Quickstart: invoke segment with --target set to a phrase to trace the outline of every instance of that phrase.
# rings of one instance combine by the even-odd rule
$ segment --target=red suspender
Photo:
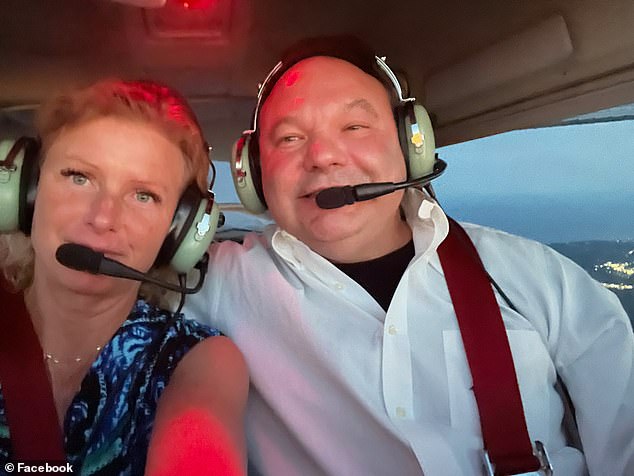
[[[456,314],[473,382],[473,388],[478,408],[484,446],[495,468],[495,475],[505,475],[540,470],[540,461],[534,454],[527,428],[510,347],[500,311],[489,279],[475,247],[465,231],[457,222],[449,217],[449,234],[440,246],[438,252]]]
[[[3,311],[0,320],[0,379],[5,405],[5,412],[9,428],[14,461],[38,461],[57,462],[66,461],[62,435],[59,425],[52,392],[43,358],[43,352],[23,300],[23,294],[13,294],[4,290],[0,280],[0,299]]]

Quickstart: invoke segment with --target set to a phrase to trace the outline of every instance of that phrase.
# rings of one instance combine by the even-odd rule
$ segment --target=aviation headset
[[[153,267],[168,265],[179,274],[187,273],[200,261],[212,241],[220,217],[220,213],[211,190],[215,177],[215,172],[210,160],[213,175],[208,189],[203,195],[195,183],[190,183],[180,198],[167,235],[160,249]],[[12,233],[20,230],[27,235],[30,234],[39,176],[39,166],[41,145],[39,140],[28,137],[22,137],[16,140],[5,140],[0,142],[0,233]]]
[[[327,56],[341,59],[351,63],[377,79],[391,92],[395,119],[401,148],[406,163],[408,180],[426,176],[434,171],[435,159],[435,142],[430,118],[423,106],[417,103],[414,97],[404,97],[403,88],[396,75],[386,63],[384,57],[375,56],[369,47],[356,38],[347,36],[338,37],[313,38],[302,41],[291,48],[269,73],[259,88],[251,128],[243,133],[234,146],[231,158],[231,173],[237,193],[245,209],[253,213],[263,213],[267,208],[262,188],[258,138],[258,120],[261,109],[276,83],[286,71],[301,60],[316,56]]]

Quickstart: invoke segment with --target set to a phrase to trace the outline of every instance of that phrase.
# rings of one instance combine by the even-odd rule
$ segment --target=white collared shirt
[[[387,313],[360,285],[288,233],[271,227],[263,236],[247,235],[243,246],[228,241],[214,246],[204,291],[188,298],[185,314],[216,327],[233,339],[245,355],[250,371],[252,385],[247,414],[247,432],[250,462],[266,475],[480,475],[482,440],[471,378],[452,305],[436,251],[448,231],[447,219],[440,207],[416,190],[408,190],[404,203],[405,216],[412,229],[416,255],[401,278]],[[530,436],[545,443],[558,476],[590,475],[634,475],[634,341],[631,325],[616,296],[599,285],[574,263],[539,243],[475,225],[464,225],[478,250],[487,269],[522,314],[516,313],[497,295],[512,350]],[[565,383],[574,403],[585,455],[566,444],[562,422],[564,407],[554,386],[558,373]]]

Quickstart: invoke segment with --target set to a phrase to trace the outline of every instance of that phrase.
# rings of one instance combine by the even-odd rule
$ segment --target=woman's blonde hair
[[[153,126],[181,150],[190,178],[204,194],[207,189],[209,165],[208,147],[203,138],[202,132],[193,112],[183,97],[167,86],[151,81],[125,81],[117,79],[109,79],[100,81],[86,88],[71,91],[56,97],[42,105],[36,113],[35,125],[41,144],[39,159],[40,163],[45,160],[47,152],[51,145],[66,128],[70,128],[100,117],[120,117],[144,122]],[[25,289],[32,283],[34,256],[29,237],[20,232],[0,236],[0,267],[6,280],[17,290]],[[165,292],[143,285],[140,294],[153,303],[165,306],[171,301]],[[167,270],[153,270],[154,274],[163,275]]]

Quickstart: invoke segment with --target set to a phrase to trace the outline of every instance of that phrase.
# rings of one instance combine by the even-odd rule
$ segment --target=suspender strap
[[[24,303],[23,294],[13,294],[4,290],[0,280],[0,301],[2,305],[2,325],[3,329],[0,333],[0,381],[5,404],[5,413],[9,426],[13,457],[17,461],[35,461],[60,462],[66,460],[63,444],[63,439],[59,425],[52,392],[43,358],[43,352]]]
[[[540,462],[534,454],[527,428],[511,352],[501,313],[486,272],[475,247],[465,231],[457,222],[449,217],[449,234],[440,246],[438,252],[456,314],[473,382],[473,388],[478,408],[485,449],[494,465],[496,475],[506,475],[540,470]]]

